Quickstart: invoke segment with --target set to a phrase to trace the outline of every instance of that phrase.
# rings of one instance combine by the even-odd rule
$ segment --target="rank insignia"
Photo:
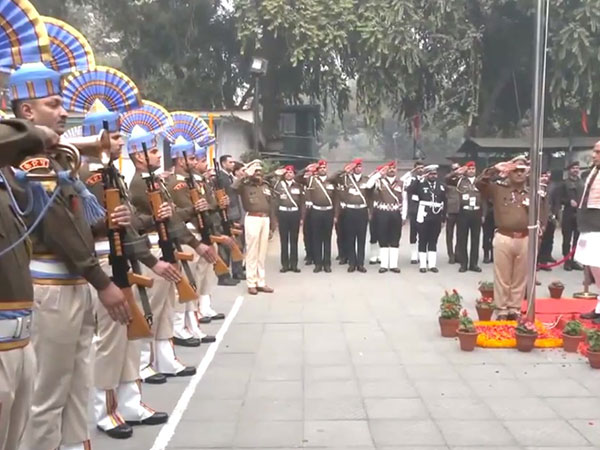
[[[85,182],[86,185],[91,186],[95,185],[96,184],[101,181],[102,181],[102,174],[98,173],[91,175]]]
[[[187,184],[183,182],[180,182],[176,184],[173,189],[176,190],[181,190],[187,187]]]

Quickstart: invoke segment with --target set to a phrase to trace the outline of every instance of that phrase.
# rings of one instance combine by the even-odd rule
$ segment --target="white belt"
[[[53,259],[36,259],[35,254],[29,265],[32,278],[41,280],[55,280],[59,281],[62,280],[66,281],[75,280],[84,280],[81,276],[71,273],[65,263],[59,260]]]
[[[466,205],[462,207],[464,208],[462,209],[467,210],[479,210],[480,208],[480,206],[475,206],[471,207],[471,206]]]
[[[186,225],[187,229],[193,232],[196,232],[196,229],[192,222],[187,222]]]
[[[97,256],[104,256],[109,254],[110,252],[110,244],[108,240],[101,240],[95,242],[95,251]]]
[[[356,204],[346,204],[346,208],[355,209],[362,209],[367,208],[367,205],[363,204],[358,205]]]
[[[0,341],[21,340],[29,338],[30,336],[31,314],[17,319],[10,319],[0,320]],[[60,327],[60,324],[55,325]]]
[[[440,202],[424,201],[420,201],[420,204],[424,206],[437,207],[442,207],[443,205],[444,204]]]
[[[156,233],[151,233],[147,235],[152,246],[158,246],[159,238],[158,234]]]
[[[312,208],[319,211],[328,211],[333,209],[333,206],[321,206],[313,205]]]
[[[294,212],[299,210],[299,208],[295,207],[290,207],[280,206],[278,207],[279,211]]]

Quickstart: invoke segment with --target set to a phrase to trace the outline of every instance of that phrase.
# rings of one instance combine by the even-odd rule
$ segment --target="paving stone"
[[[519,420],[515,421],[504,421],[503,423],[515,438],[520,445],[527,446],[554,446],[566,448],[573,446],[587,445],[589,443],[576,428],[564,421],[554,420]]]
[[[597,397],[593,397],[589,398],[549,398],[545,399],[546,403],[560,416],[566,419],[591,419],[600,417],[600,399]]]
[[[253,380],[268,381],[286,381],[303,380],[303,366],[299,364],[293,365],[281,365],[277,364],[275,365],[263,365],[255,367],[251,374]]]
[[[337,446],[341,448],[347,448],[347,446],[358,446],[369,445],[373,444],[367,421],[363,420],[349,421],[342,420],[340,421],[306,421],[304,431],[304,447],[324,447]]]
[[[428,412],[422,400],[415,398],[369,398],[365,400],[365,406],[369,419],[425,419],[429,418]]]
[[[471,397],[464,398],[425,398],[424,402],[431,416],[434,420],[451,419],[493,419],[494,415],[491,409],[481,400]]]
[[[359,387],[363,397],[367,398],[372,397],[381,398],[411,398],[418,397],[418,393],[412,382],[408,380],[403,380],[399,381],[395,380],[374,380],[372,381],[359,381]]]
[[[241,399],[213,399],[203,398],[202,401],[196,402],[191,402],[188,407],[183,416],[183,420],[196,421],[236,421],[242,408],[243,400]]]
[[[330,366],[306,366],[305,371],[305,379],[308,381],[318,380],[322,381],[331,380],[351,380],[355,379],[355,375],[353,369],[350,365],[332,365]]]
[[[259,448],[278,447],[297,447],[302,445],[303,437],[303,421],[239,421],[237,431],[233,442],[234,446],[243,447],[255,447]]]
[[[410,379],[422,381],[427,380],[449,380],[458,381],[460,378],[459,374],[452,366],[446,365],[429,365],[413,364],[415,365],[406,364],[404,369]]]
[[[351,352],[352,362],[356,365],[396,365],[400,364],[400,360],[398,355],[396,352],[388,351],[376,351],[363,350],[365,351]]]
[[[469,380],[468,383],[474,392],[481,397],[502,397],[519,398],[532,395],[531,389],[523,383],[515,380],[491,379],[489,380]]]
[[[550,380],[534,380],[526,382],[526,383],[535,395],[542,397],[588,397],[591,395],[590,391],[577,381],[570,379],[561,378],[560,382],[556,383],[556,379]]]
[[[306,381],[305,388],[305,394],[307,398],[325,398],[329,399],[353,397],[360,397],[358,386],[356,381],[352,380],[335,380],[331,381]]]
[[[210,421],[191,421],[193,422],[182,421],[176,433],[170,442],[170,447],[175,448],[188,447],[192,444],[194,449],[215,447],[230,448],[232,445],[237,424],[233,421],[220,422]],[[136,430],[136,436],[134,439],[139,443]],[[110,440],[114,443],[110,448],[115,448],[114,440]],[[141,448],[136,446],[131,448]]]
[[[444,445],[445,441],[438,428],[433,421],[429,420],[370,420],[369,422],[371,431],[376,447],[399,445],[412,448],[416,448],[422,446],[431,446]]]
[[[589,444],[591,444],[598,448],[600,447],[600,414],[596,414],[596,419],[576,420],[570,420],[569,424],[586,438]]]
[[[501,423],[496,420],[492,421],[486,420],[438,420],[436,423],[440,429],[447,444],[451,446],[456,445],[464,445],[485,447],[491,445],[510,445],[515,444],[515,440],[506,428]]]
[[[429,381],[416,381],[414,384],[420,395],[424,398],[431,397],[438,398],[442,397],[449,398],[463,397],[472,395],[472,390],[464,381],[449,381],[445,380],[433,381]]]
[[[356,375],[360,380],[375,380],[386,379],[403,380],[407,378],[404,368],[398,364],[399,365],[355,365]]]
[[[336,351],[328,352],[318,351],[306,352],[305,350],[304,357],[305,363],[308,365],[338,365],[351,364],[351,360],[350,355],[347,350],[345,351]]]
[[[491,363],[480,363],[476,364],[465,364],[455,365],[454,368],[462,379],[469,380],[507,379],[515,379],[515,376],[507,366],[501,364]]]
[[[302,381],[253,381],[248,384],[247,398],[258,398],[281,399],[297,399],[303,397],[303,386]]]
[[[366,419],[367,416],[361,399],[357,397],[349,398],[324,399],[320,398],[306,398],[304,402],[304,413],[306,420],[355,420]]]
[[[538,419],[557,419],[559,418],[555,411],[541,399],[537,398],[488,398],[486,400],[489,407],[499,419],[506,420],[529,419],[533,418]]]
[[[259,420],[264,421],[282,421],[293,420],[298,421],[303,419],[303,403],[302,399],[285,399],[263,398],[249,398],[245,400],[240,412],[240,420],[245,421]]]

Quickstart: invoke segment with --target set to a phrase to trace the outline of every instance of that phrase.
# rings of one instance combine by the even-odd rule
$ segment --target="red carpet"
[[[580,299],[566,298],[558,299],[546,298],[536,299],[536,318],[544,323],[553,323],[560,317],[561,322],[579,318],[579,314],[593,310],[596,306],[597,300],[593,299]],[[527,303],[525,300],[522,305],[522,311],[526,313],[527,307]]]

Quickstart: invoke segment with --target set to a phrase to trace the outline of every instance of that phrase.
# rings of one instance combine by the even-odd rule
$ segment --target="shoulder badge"
[[[35,169],[45,168],[49,168],[50,164],[48,158],[39,157],[37,158],[33,158],[25,161],[19,166],[23,171],[28,172]]]
[[[98,173],[96,173],[87,178],[87,179],[85,182],[86,185],[91,186],[96,184],[101,181],[102,181],[102,174]]]
[[[183,182],[179,182],[172,188],[175,190],[181,190],[186,188],[187,186],[187,184]]]

